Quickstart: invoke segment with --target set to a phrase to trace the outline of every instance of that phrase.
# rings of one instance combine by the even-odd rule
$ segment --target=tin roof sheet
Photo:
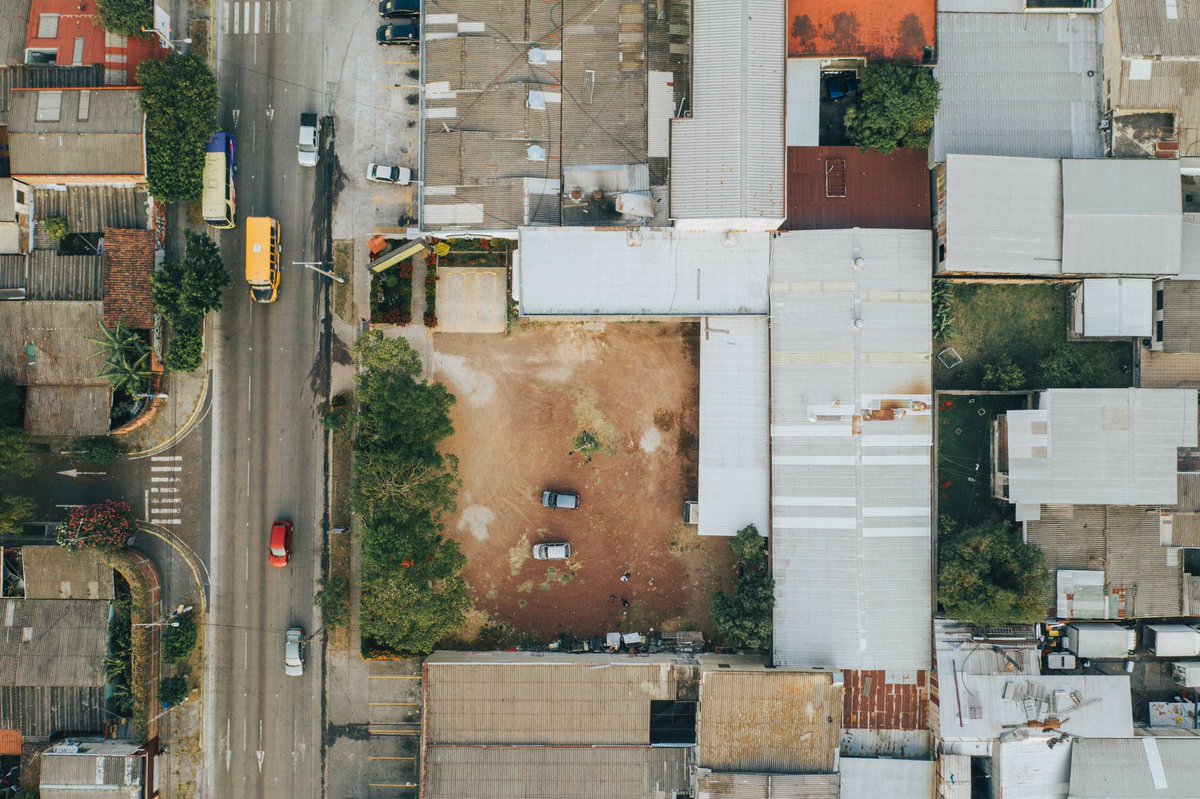
[[[11,686],[72,687],[103,686],[105,682],[103,663],[106,651],[109,602],[84,600],[30,600],[7,598],[0,601],[3,622],[0,626],[0,685]]]
[[[787,219],[784,228],[789,230],[862,228],[930,230],[931,224],[929,170],[925,150],[899,149],[886,156],[875,150],[862,151],[857,147],[788,147]]]
[[[518,277],[521,315],[581,317],[766,315],[767,309],[767,282],[770,240],[762,235],[646,228],[622,230],[573,227],[545,228],[530,227],[519,230]]]
[[[922,61],[924,47],[934,45],[936,0],[902,0],[890,3],[879,3],[872,0],[788,0],[788,55],[838,57],[842,56],[865,57],[871,60],[893,60]]]
[[[1066,799],[1070,775],[1071,747],[1074,739],[1067,739],[1049,747],[1048,742],[1056,737],[1052,734],[1030,734],[1022,730],[1015,730],[1012,736],[995,743],[992,750],[992,777],[996,795],[1009,799]]]
[[[1161,0],[1120,0],[1113,4],[1108,16],[1116,16],[1122,54],[1137,55],[1161,55],[1168,58],[1200,58],[1200,8],[1195,3],[1183,2],[1165,2]]]
[[[730,536],[751,523],[765,536],[769,530],[770,490],[769,434],[769,360],[768,323],[766,318],[726,317],[707,317],[702,324],[700,352],[700,421],[698,481],[699,534]]]
[[[925,669],[930,661],[930,450],[931,446],[930,289],[931,235],[928,231],[843,230],[790,232],[776,237],[772,245],[771,332],[772,557],[775,583],[774,654],[777,664],[852,669]]]
[[[1163,293],[1163,351],[1171,353],[1200,353],[1200,281],[1186,280],[1169,280],[1161,285],[1160,289]]]
[[[1081,287],[1083,302],[1083,335],[1105,337],[1151,336],[1153,332],[1154,294],[1154,281],[1150,279],[1117,278],[1113,279],[1085,279]]]
[[[1190,737],[1179,738],[1146,737],[1137,739],[1095,738],[1076,740],[1072,748],[1069,799],[1182,799],[1196,796],[1196,765],[1200,760],[1200,738]]]
[[[99,89],[35,90],[16,90],[12,92],[9,117],[9,141],[12,175],[118,175],[134,177],[146,174],[143,139],[144,117],[139,104],[140,90],[104,88]],[[39,96],[48,93],[61,95],[61,105],[55,121],[38,120]]]
[[[1101,115],[1101,89],[1099,27],[1096,15],[1035,14],[938,13],[938,63],[933,73],[941,85],[941,101],[934,127],[933,153],[936,161],[945,161],[949,154],[996,155],[1061,158],[1096,158],[1104,156],[1104,142],[1099,126]]]
[[[1130,389],[1053,389],[1039,394],[1039,409],[1008,412],[1009,498],[1012,503],[1051,504],[1174,504],[1177,494],[1177,449],[1197,444],[1197,391],[1186,389]]]
[[[791,775],[732,773],[707,773],[699,772],[696,779],[697,792],[696,799],[840,799],[840,774]]]
[[[58,546],[26,546],[21,549],[25,588],[25,598],[30,599],[97,599],[110,600],[114,598],[113,567],[106,565],[98,551],[88,549],[72,552]]]
[[[891,799],[926,799],[934,795],[935,771],[936,765],[933,761],[865,758],[842,758],[839,767],[841,775],[841,799],[873,799],[884,794]]]

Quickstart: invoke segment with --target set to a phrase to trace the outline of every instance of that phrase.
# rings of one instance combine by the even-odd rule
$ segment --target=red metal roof
[[[856,147],[789,147],[787,154],[787,220],[783,229],[841,229],[853,227],[899,229],[931,229],[930,182],[926,151],[902,148],[885,157],[872,149],[864,154]]]
[[[823,56],[827,57],[856,56],[879,59],[920,61],[925,46],[934,44],[936,28],[936,0],[895,0],[888,2],[877,0],[788,0],[788,54],[792,56]]]
[[[915,682],[897,683],[888,683],[886,671],[854,671],[848,670],[843,672],[845,687],[843,715],[843,727],[847,729],[891,730],[906,730],[913,731],[927,729],[929,696],[928,673],[924,671],[915,672]]]
[[[26,49],[55,50],[57,66],[86,65],[102,65],[105,70],[105,85],[136,85],[136,71],[141,62],[148,59],[163,59],[168,51],[162,48],[157,37],[151,33],[148,38],[113,36],[106,41],[106,34],[100,23],[96,0],[32,0],[25,43]],[[38,37],[44,16],[48,32],[53,30],[53,35],[45,38]]]

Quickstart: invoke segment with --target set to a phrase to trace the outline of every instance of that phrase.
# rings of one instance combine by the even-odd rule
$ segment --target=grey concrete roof
[[[1145,737],[1134,739],[1115,739],[1095,738],[1074,740],[1072,751],[1069,799],[1184,799],[1196,796],[1196,767],[1200,759],[1200,737],[1160,738]]]
[[[41,754],[39,792],[44,799],[94,799],[101,796],[110,796],[119,799],[142,799],[145,764],[145,759],[137,755],[139,748],[131,743],[116,741],[62,743]]]
[[[143,135],[143,115],[139,105],[140,89],[98,89],[40,90],[13,91],[10,103],[9,124],[12,175],[46,175],[51,176],[98,175],[140,176],[145,174]],[[61,99],[56,119],[38,119],[39,104],[48,106],[55,94]]]
[[[1103,138],[1099,128],[1101,104],[1100,53],[1096,15],[1033,14],[938,13],[938,65],[933,72],[941,84],[941,103],[934,126],[934,160],[943,162],[950,153],[1062,158],[1094,158],[1104,156]]]
[[[3,622],[0,626],[0,685],[10,686],[73,687],[104,686],[103,664],[107,641],[108,602],[84,600],[31,600],[7,598],[0,600]]]
[[[55,545],[43,546],[26,546],[21,549],[25,586],[25,599],[89,599],[110,600],[114,598],[113,567],[106,565],[99,551],[90,549],[72,552]]]
[[[932,238],[928,231],[856,230],[793,231],[773,239],[771,279],[771,348],[772,568],[775,581],[774,658],[777,664],[845,669],[919,670],[929,668],[932,403],[929,324]]]
[[[1200,59],[1200,6],[1187,1],[1166,3],[1160,0],[1117,0],[1105,17],[1116,16],[1122,55],[1162,55],[1168,59],[1181,58]],[[1168,11],[1169,6],[1174,13]]]
[[[23,63],[27,24],[31,5],[30,0],[0,0],[0,19],[4,20],[4,24],[0,26],[0,66],[8,66]]]

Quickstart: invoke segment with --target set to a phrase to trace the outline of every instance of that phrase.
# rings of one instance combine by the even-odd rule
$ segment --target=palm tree
[[[149,386],[151,372],[148,366],[151,353],[151,349],[141,336],[130,330],[118,320],[111,329],[101,324],[99,328],[103,338],[89,338],[88,340],[101,346],[106,368],[98,375],[107,379],[115,392],[123,391],[131,395],[145,393]]]

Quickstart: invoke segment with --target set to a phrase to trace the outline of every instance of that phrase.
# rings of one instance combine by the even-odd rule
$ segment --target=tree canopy
[[[870,65],[864,70],[860,83],[859,103],[847,111],[844,124],[851,141],[864,149],[875,149],[886,155],[898,147],[923,148],[928,146],[932,132],[935,113],[939,104],[939,87],[930,70],[910,64],[894,62],[878,62]]]
[[[946,536],[940,543],[939,564],[939,600],[948,615],[956,619],[983,626],[1019,623],[1034,623],[1046,617],[1050,594],[1051,578],[1040,549],[1022,541],[1020,533],[1007,522],[992,520]]]
[[[178,331],[195,332],[206,313],[222,309],[222,291],[231,283],[231,276],[224,264],[218,246],[207,234],[185,231],[186,247],[182,260],[164,262],[155,272],[152,278],[152,298],[157,311]]]
[[[711,608],[715,630],[727,646],[739,649],[765,649],[770,645],[772,628],[773,600],[773,580],[767,572],[766,541],[758,532],[755,526],[751,525],[741,529],[729,543],[737,559],[738,583],[732,596],[720,590],[714,595]]]
[[[25,497],[15,496],[0,492],[0,536],[20,535],[23,531],[24,525],[33,520],[36,507],[33,501]]]
[[[35,472],[35,463],[28,446],[24,430],[13,427],[0,427],[0,474],[11,474],[22,477],[29,477]]]
[[[146,116],[146,150],[148,170],[147,182],[150,194],[166,202],[197,202],[201,197],[205,146],[219,129],[218,114],[220,104],[216,79],[206,63],[196,55],[173,52],[165,61],[145,60],[137,69],[137,82],[142,86],[141,107]]]
[[[149,35],[142,30],[151,28],[153,24],[153,3],[149,0],[98,0],[99,14],[102,25],[107,32],[128,36],[143,37]]]

